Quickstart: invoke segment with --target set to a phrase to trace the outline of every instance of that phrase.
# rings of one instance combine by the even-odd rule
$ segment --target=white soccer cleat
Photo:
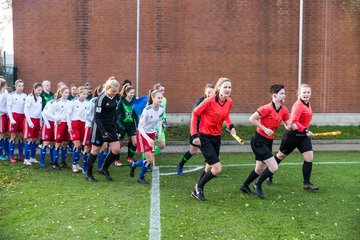
[[[79,168],[78,170],[77,165],[72,165],[72,169],[73,173],[78,173],[79,172]]]
[[[30,158],[29,162],[30,160],[30,163],[39,163],[36,158]]]
[[[31,166],[32,164],[29,159],[24,159],[24,160],[23,164],[26,165]]]
[[[78,170],[80,171],[84,170],[79,166],[81,165],[77,164],[75,165]]]

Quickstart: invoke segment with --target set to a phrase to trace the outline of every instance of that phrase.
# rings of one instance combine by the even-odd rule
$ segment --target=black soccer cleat
[[[102,169],[101,170],[100,168],[99,173],[104,175],[105,176],[107,180],[112,181],[113,179],[110,174],[108,170]]]
[[[319,188],[315,185],[311,183],[305,183],[303,188],[305,189],[303,190],[319,190]]]
[[[134,177],[135,167],[134,169],[131,165],[130,167],[130,177],[134,178],[132,177]]]
[[[138,178],[138,180],[137,181],[141,184],[149,184],[149,182],[144,178]]]
[[[255,190],[254,194],[258,196],[259,198],[264,199],[265,197],[264,193],[263,193],[261,185],[254,184],[253,186]]]
[[[248,194],[253,194],[253,193],[249,187],[250,186],[246,186],[242,184],[240,187],[241,192]]]
[[[91,175],[86,175],[86,177],[87,181],[92,182],[97,182],[97,180]]]
[[[273,183],[273,176],[271,176],[267,178],[266,181],[268,185],[272,185]]]
[[[191,194],[192,197],[197,199],[201,201],[206,201],[206,198],[205,197],[202,189],[198,188],[197,184],[196,184]]]
[[[58,164],[59,163],[55,163],[52,165],[52,169],[56,170],[60,170],[60,168]]]

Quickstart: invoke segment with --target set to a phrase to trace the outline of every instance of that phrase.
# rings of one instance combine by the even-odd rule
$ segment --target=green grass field
[[[173,175],[161,175],[175,173],[180,154],[161,154],[157,159],[157,164],[160,168],[161,233],[162,239],[358,239],[360,235],[360,158],[358,152],[316,152],[315,162],[340,162],[336,164],[328,164],[314,165],[312,181],[320,187],[319,192],[308,192],[302,189],[302,165],[290,165],[282,164],[274,179],[274,185],[262,187],[267,199],[262,200],[254,195],[244,195],[239,192],[239,186],[253,167],[253,154],[235,153],[221,155],[223,170],[222,174],[207,184],[205,190],[206,202],[200,202],[190,197],[190,193],[200,174],[200,170],[187,173],[183,176]],[[115,181],[110,182],[100,175],[94,175],[100,181],[94,184],[88,183],[82,174],[74,174],[69,170],[56,171],[35,166],[27,167],[19,163],[0,162],[0,239],[149,239],[150,205],[150,195],[151,185],[139,185],[135,179],[130,179],[128,167],[110,168]],[[202,164],[202,155],[198,154],[190,160],[185,170],[191,170]],[[295,152],[286,159],[286,163],[302,163],[301,155]],[[147,173],[147,178],[151,180],[151,173]],[[239,164],[249,164],[252,166],[243,166]]]
[[[333,136],[319,137],[313,139],[330,140],[357,139],[360,139],[360,126],[319,126],[311,125],[310,130],[315,133],[324,132],[341,131],[342,133],[341,135]],[[184,126],[172,126],[167,129],[166,134],[166,139],[173,141],[183,141],[188,139],[190,134],[189,130],[189,126],[182,125]],[[254,134],[255,128],[254,126],[249,126],[237,125],[236,128],[238,135],[245,139],[251,139],[252,135]],[[275,133],[275,139],[281,139],[282,135],[285,130],[283,126],[280,126],[278,130]],[[234,140],[226,131],[224,126],[224,130],[222,136],[222,140]]]

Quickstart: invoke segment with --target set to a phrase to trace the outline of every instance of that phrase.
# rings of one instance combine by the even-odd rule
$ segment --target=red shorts
[[[0,133],[6,133],[8,130],[8,124],[9,120],[7,114],[4,114],[0,116]]]
[[[137,150],[138,152],[142,152],[142,153],[146,152],[150,152],[154,153],[155,151],[155,149],[151,147],[146,139],[141,135],[139,131],[136,132]],[[147,134],[151,139],[155,140],[155,133],[147,133]]]
[[[54,136],[54,123],[53,121],[49,121],[50,127],[49,129],[47,128],[45,123],[43,123],[41,135],[41,139],[44,141],[48,142],[52,142],[55,141]]]
[[[12,115],[14,119],[16,122],[15,124],[11,124],[10,119],[8,122],[9,126],[8,130],[10,133],[14,133],[23,132],[24,123],[25,119],[25,115],[24,114],[12,113]]]
[[[26,139],[39,138],[40,126],[40,119],[32,118],[31,119],[31,120],[34,125],[34,127],[32,128],[30,128],[26,120],[25,119],[24,126],[24,132],[23,137]]]
[[[56,143],[60,143],[66,141],[70,140],[69,139],[68,127],[66,122],[60,122],[60,124],[56,125],[55,123],[54,138]]]
[[[80,141],[84,139],[85,131],[85,122],[83,122],[79,120],[75,121],[73,121],[71,122],[72,132],[74,132],[70,135],[70,139],[73,141],[77,141],[76,140]]]
[[[87,127],[85,130],[85,134],[83,140],[82,145],[86,146],[90,146],[92,145],[90,139],[91,131],[91,127]]]

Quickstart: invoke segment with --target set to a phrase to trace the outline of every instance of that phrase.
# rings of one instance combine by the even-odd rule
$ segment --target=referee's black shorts
[[[255,155],[255,160],[263,161],[273,157],[272,150],[272,148],[273,140],[265,137],[256,132],[255,133],[251,140],[251,147]]]
[[[296,148],[298,149],[300,153],[302,153],[313,150],[312,145],[311,139],[304,134],[298,131],[286,131],[283,135],[280,147],[280,151],[286,155],[288,155]]]
[[[96,123],[94,122],[93,121],[91,129],[91,133],[90,140],[93,145],[98,146],[102,146],[105,141],[103,140],[102,135]],[[117,127],[115,125],[113,126],[104,126],[105,130],[109,133],[111,137],[111,141],[109,143],[117,141],[119,141],[119,139],[117,131]]]
[[[205,162],[209,164],[210,165],[216,164],[216,163],[220,162],[219,157],[220,148],[221,142],[221,136],[213,136],[201,134],[199,134],[199,136],[201,143],[200,149],[205,159]]]

